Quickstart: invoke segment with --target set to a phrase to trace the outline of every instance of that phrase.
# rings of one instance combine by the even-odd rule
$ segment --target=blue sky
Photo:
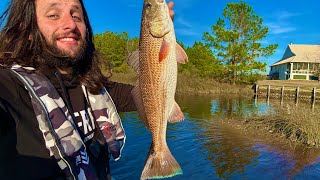
[[[320,23],[319,16],[320,0],[245,0],[246,3],[253,7],[254,13],[264,19],[263,26],[269,27],[269,35],[261,42],[265,45],[276,43],[280,45],[273,56],[259,60],[265,62],[269,65],[268,66],[281,59],[284,52],[287,46],[291,41],[294,44],[320,44]],[[175,4],[175,18],[174,22],[177,39],[181,42],[188,46],[192,46],[195,41],[202,41],[202,36],[204,32],[209,31],[212,25],[216,23],[218,17],[222,17],[222,12],[228,2],[239,2],[239,0],[172,0]],[[143,0],[84,0],[90,18],[94,33],[102,33],[108,30],[114,32],[128,32],[131,37],[139,37],[141,16]],[[0,7],[1,13],[8,1],[8,0],[1,0]]]

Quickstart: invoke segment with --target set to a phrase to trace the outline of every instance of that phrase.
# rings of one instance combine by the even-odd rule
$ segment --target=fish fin
[[[165,60],[165,58],[166,60],[169,54],[170,54],[171,48],[170,44],[167,40],[163,38],[162,44],[160,49],[159,56],[159,62],[161,62]]]
[[[150,179],[155,179],[172,177],[183,173],[180,166],[173,156],[168,147],[165,143],[162,148],[161,147],[162,151],[154,151],[154,145],[152,144],[149,151],[148,156],[146,161],[140,178],[141,180]]]
[[[188,63],[188,57],[186,53],[182,47],[177,43],[176,44],[176,60],[178,63],[185,64],[187,61]]]
[[[136,72],[138,73],[139,71],[139,51],[138,49],[134,51],[130,54],[127,62],[129,66],[131,66],[135,71]]]
[[[132,91],[131,92],[131,93],[133,97],[133,99],[137,109],[137,111],[141,119],[145,126],[149,129],[146,116],[143,103],[142,100],[141,95],[138,84],[136,87],[134,87]]]
[[[184,115],[179,106],[175,101],[169,117],[168,120],[168,122],[174,123],[175,122],[179,122],[183,120],[184,120]]]

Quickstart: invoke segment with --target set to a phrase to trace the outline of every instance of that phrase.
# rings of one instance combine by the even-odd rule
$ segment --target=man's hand
[[[169,9],[169,14],[172,20],[174,19],[174,11],[172,10],[173,8],[174,4],[171,0],[171,2],[168,2],[167,5]]]

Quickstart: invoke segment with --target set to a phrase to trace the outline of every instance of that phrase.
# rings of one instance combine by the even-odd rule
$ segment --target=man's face
[[[38,27],[43,36],[45,37],[46,43],[51,49],[55,49],[55,52],[58,52],[60,56],[65,56],[73,58],[79,56],[79,53],[83,53],[83,47],[85,43],[86,33],[86,26],[84,20],[82,8],[79,0],[35,0],[36,4],[36,14]]]

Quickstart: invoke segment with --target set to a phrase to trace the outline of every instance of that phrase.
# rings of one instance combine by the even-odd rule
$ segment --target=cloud
[[[181,36],[201,36],[202,34],[198,32],[197,33],[194,29],[188,28],[175,28],[176,35],[177,34],[179,34]]]
[[[291,18],[294,17],[302,15],[301,13],[293,13],[286,11],[282,11],[274,13],[274,16],[279,19],[282,20],[286,20]]]
[[[198,36],[200,35],[194,27],[192,22],[187,21],[182,17],[181,16],[177,17],[174,21],[175,26],[175,30],[179,35],[186,36]]]
[[[285,23],[280,22],[278,22],[273,23],[265,23],[265,24],[269,29],[270,34],[281,34],[294,31],[296,30],[296,28],[289,25]]]
[[[182,18],[180,17],[176,19],[175,22],[177,24],[180,26],[185,27],[192,28],[192,26],[190,22],[188,22]]]
[[[288,11],[280,11],[273,13],[272,16],[271,15],[272,19],[271,22],[265,23],[265,24],[269,29],[270,34],[282,34],[292,32],[297,30],[297,28],[293,26],[291,22],[292,22],[293,18],[295,18],[302,15],[301,13],[296,13],[298,12],[293,13]]]

